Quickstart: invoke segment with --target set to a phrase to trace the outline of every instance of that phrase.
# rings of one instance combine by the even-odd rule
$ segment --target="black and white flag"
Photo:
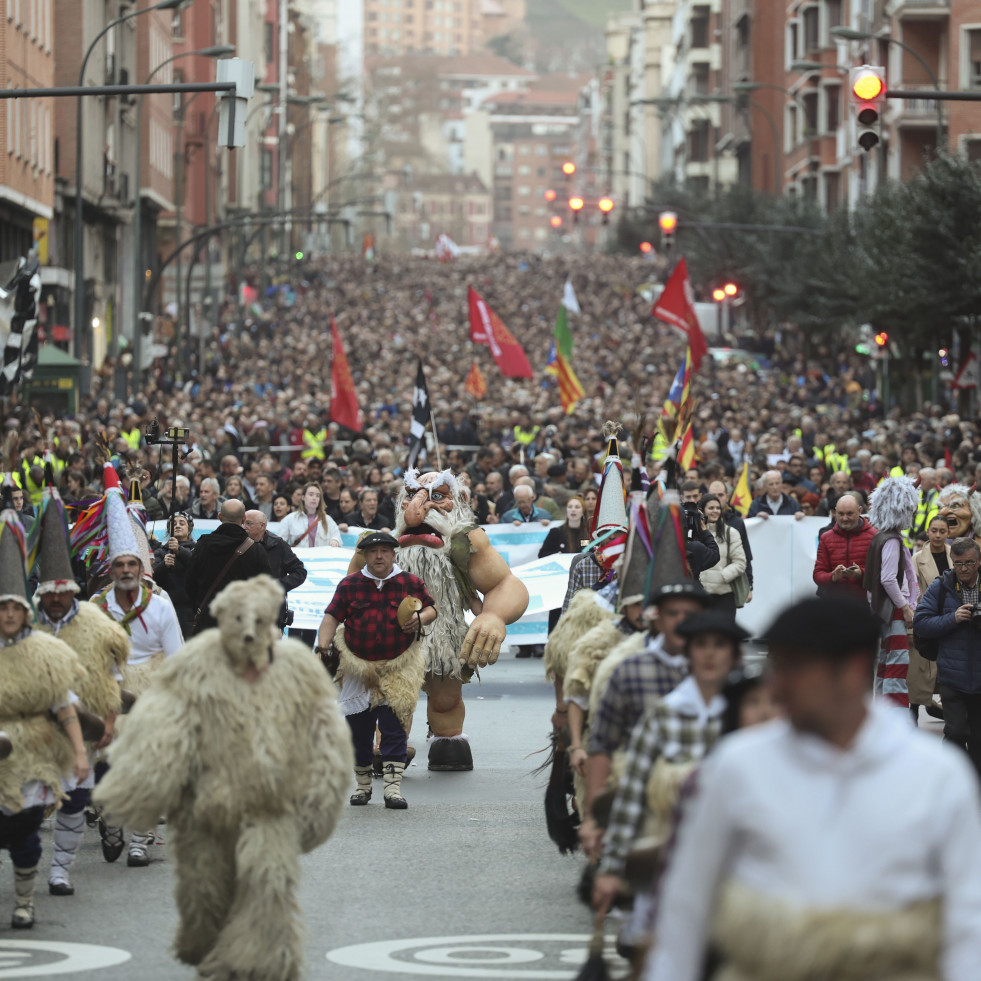
[[[419,359],[415,386],[413,391],[412,420],[410,429],[411,437],[408,459],[408,468],[417,467],[417,462],[420,452],[425,446],[425,429],[431,418],[431,406],[425,379],[422,363]]]
[[[36,256],[20,260],[17,270],[6,286],[0,288],[0,338],[3,344],[3,366],[0,372],[0,396],[9,396],[14,388],[22,381],[32,377],[38,354],[37,320],[41,286],[39,261]]]

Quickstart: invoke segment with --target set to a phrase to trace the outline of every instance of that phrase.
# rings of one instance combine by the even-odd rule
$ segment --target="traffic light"
[[[613,200],[609,197],[602,197],[598,202],[598,206],[603,215],[602,222],[603,225],[608,225],[609,221],[609,217],[615,205]]]
[[[874,341],[876,345],[880,350],[884,348],[888,345],[889,339],[888,333],[884,331],[879,331],[874,336]]]
[[[864,65],[850,69],[851,99],[855,113],[857,143],[867,152],[881,142],[882,117],[886,94],[885,67]]]
[[[645,255],[651,254],[653,250],[653,245],[648,241],[642,241],[639,246],[640,251]]]
[[[584,199],[579,196],[570,197],[568,204],[573,213],[573,222],[578,224],[579,215],[585,204]]]
[[[563,218],[559,215],[552,215],[549,220],[550,224],[556,231],[560,230],[563,223]]]
[[[571,161],[567,161],[562,164],[561,168],[562,172],[567,178],[571,178],[576,172],[577,168],[575,163]]]
[[[735,297],[738,293],[739,289],[735,283],[729,282],[724,284],[723,289],[724,295],[729,298]]]
[[[557,192],[553,189],[546,189],[544,193],[544,198],[549,204],[555,201],[557,197]]]
[[[662,238],[662,248],[664,252],[668,252],[672,248],[674,234],[677,228],[678,220],[676,213],[668,211],[659,213],[658,220]]]

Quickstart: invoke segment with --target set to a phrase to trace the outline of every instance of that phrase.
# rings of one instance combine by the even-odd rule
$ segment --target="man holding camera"
[[[282,586],[287,593],[302,584],[307,579],[307,572],[303,564],[286,540],[268,531],[266,515],[260,510],[250,510],[245,512],[243,527],[250,538],[264,549],[268,558],[272,575]],[[284,599],[278,624],[283,630],[292,623],[292,615],[288,608],[287,599]],[[308,631],[311,636],[303,638],[312,642],[314,631]]]
[[[979,605],[979,569],[981,565],[981,549],[972,537],[960,537],[951,542],[950,550],[952,567],[931,583],[917,606],[913,620],[913,627],[917,637],[938,640],[937,665],[938,678],[944,709],[944,739],[966,749],[977,771],[981,776],[981,609]]]

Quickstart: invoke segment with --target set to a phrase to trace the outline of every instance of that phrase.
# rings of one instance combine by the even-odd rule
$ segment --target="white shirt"
[[[287,541],[294,549],[310,547],[309,536],[309,518],[305,513],[291,512],[280,524],[279,535]],[[341,542],[341,533],[335,521],[328,514],[327,519],[327,530],[325,531],[323,525],[318,519],[316,526],[314,547],[323,547],[329,545],[331,541]]]
[[[976,775],[964,755],[943,745],[937,737],[917,731],[893,709],[874,704],[851,749],[841,750],[821,738],[797,732],[784,720],[755,727],[724,738],[701,768],[698,792],[680,828],[677,851],[666,876],[656,931],[659,940],[643,976],[646,981],[698,981],[717,891],[728,879],[800,909],[850,908],[877,913],[902,909],[917,901],[943,897],[942,978],[946,981],[976,981],[981,963],[981,806]]]
[[[184,642],[176,612],[166,593],[152,594],[145,610],[140,615],[129,622],[130,634],[130,653],[128,664],[133,665],[144,663],[161,651],[168,657],[180,650]],[[107,606],[109,612],[117,622],[121,622],[126,613],[118,603],[116,590],[112,588],[107,595]]]

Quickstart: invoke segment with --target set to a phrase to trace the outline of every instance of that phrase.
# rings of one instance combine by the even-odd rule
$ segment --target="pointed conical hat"
[[[627,529],[626,490],[622,465],[619,455],[618,441],[615,434],[616,427],[608,422],[604,428],[604,434],[608,439],[607,453],[603,466],[603,475],[593,520],[592,534],[595,538],[606,532]]]
[[[649,566],[651,562],[653,545],[650,532],[649,513],[642,493],[633,493],[631,499],[630,526],[619,576],[620,586],[618,600],[618,607],[622,612],[623,606],[644,601]]]
[[[40,540],[38,561],[39,577],[38,594],[66,591],[77,593],[79,588],[74,578],[68,544],[68,530],[64,512],[64,507],[57,490],[51,486],[44,488],[40,519]]]
[[[669,583],[691,578],[685,552],[684,535],[684,524],[677,492],[669,491],[664,494],[659,506],[656,526],[651,530],[654,541],[654,553],[648,576],[649,585],[646,591],[646,603],[663,586]]]
[[[104,499],[106,529],[108,540],[108,561],[110,565],[120,556],[133,556],[143,561],[143,556],[129,515],[118,475],[113,467],[107,463],[104,467],[103,477],[106,488]]]
[[[151,577],[153,573],[153,561],[149,546],[147,527],[147,515],[142,500],[135,502],[131,500],[127,506],[127,510],[133,530],[143,567],[144,574]]]
[[[22,605],[33,615],[33,610],[28,591],[26,561],[26,536],[16,511],[12,509],[4,509],[0,514],[0,602],[14,601]]]

